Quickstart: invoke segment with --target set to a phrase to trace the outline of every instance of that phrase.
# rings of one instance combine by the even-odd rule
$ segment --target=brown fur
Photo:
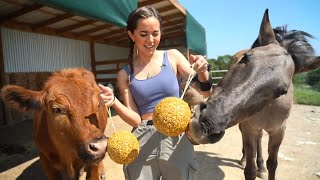
[[[1,95],[5,103],[11,107],[22,111],[29,110],[33,110],[35,114],[34,123],[34,140],[39,152],[40,160],[41,164],[49,179],[62,179],[64,172],[71,179],[78,179],[80,172],[84,167],[87,172],[87,179],[104,179],[104,170],[102,160],[106,152],[107,141],[103,133],[105,129],[107,121],[107,114],[105,105],[99,96],[100,90],[96,83],[92,73],[82,68],[75,68],[62,70],[53,74],[45,84],[41,91],[34,91],[13,85],[6,85],[1,91]]]

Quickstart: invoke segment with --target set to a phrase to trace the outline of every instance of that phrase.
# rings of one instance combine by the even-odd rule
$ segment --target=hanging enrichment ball
[[[160,101],[156,106],[153,113],[153,118],[154,124],[158,131],[168,136],[177,136],[185,131],[186,131],[189,121],[190,123],[191,115],[192,117],[191,111],[187,103],[181,99],[176,97],[167,97]]]
[[[113,161],[119,164],[128,164],[134,161],[137,157],[139,153],[139,143],[137,139],[131,132],[127,131],[118,131],[114,133],[113,133],[109,139],[108,138],[108,143],[107,150],[108,154]]]

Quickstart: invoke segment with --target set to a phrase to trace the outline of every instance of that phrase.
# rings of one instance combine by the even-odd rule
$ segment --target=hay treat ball
[[[127,131],[119,131],[112,134],[108,141],[107,151],[111,159],[115,162],[119,164],[128,164],[134,161],[137,157],[139,153],[139,143],[137,139],[131,132]]]
[[[158,131],[168,136],[176,136],[186,131],[188,124],[190,121],[192,114],[190,109],[187,103],[181,99],[176,97],[167,97],[169,98],[165,98],[158,103],[155,108],[153,114],[153,118],[154,124]]]

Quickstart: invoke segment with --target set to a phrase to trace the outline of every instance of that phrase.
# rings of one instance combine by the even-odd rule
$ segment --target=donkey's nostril
[[[201,102],[200,105],[200,111],[201,111],[206,108],[206,103],[205,102]]]

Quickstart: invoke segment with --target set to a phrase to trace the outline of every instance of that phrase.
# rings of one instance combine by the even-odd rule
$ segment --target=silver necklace
[[[154,62],[154,64],[152,64],[147,74],[146,79],[148,79],[154,76],[155,75],[153,75],[150,73],[152,70],[155,64],[158,65],[160,64],[158,62]],[[161,69],[163,65],[161,63],[160,67]]]
[[[147,74],[147,77],[146,78],[148,79],[152,77],[153,77],[150,73],[149,71]]]

